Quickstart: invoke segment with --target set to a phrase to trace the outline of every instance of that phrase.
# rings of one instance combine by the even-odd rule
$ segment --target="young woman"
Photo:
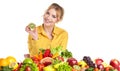
[[[60,28],[55,25],[57,23],[63,19],[64,11],[64,10],[61,6],[56,3],[54,3],[50,5],[46,11],[43,16],[43,24],[39,26],[38,26],[33,30],[31,30],[29,26],[26,26],[25,30],[29,33],[28,40],[28,46],[30,54],[30,55],[34,55],[38,54],[40,48],[46,49],[49,48],[54,48],[58,46],[62,46],[64,50],[65,49],[67,48],[68,36],[67,30],[66,32],[64,29]]]

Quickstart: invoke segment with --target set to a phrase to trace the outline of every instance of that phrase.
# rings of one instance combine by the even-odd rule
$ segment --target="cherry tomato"
[[[26,66],[25,71],[31,71],[31,68],[28,66]]]

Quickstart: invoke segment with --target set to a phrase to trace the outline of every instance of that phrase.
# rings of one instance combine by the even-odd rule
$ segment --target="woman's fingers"
[[[36,39],[38,39],[37,29],[36,28],[33,30],[30,29],[29,26],[26,26],[25,31],[29,33],[33,38],[34,39],[38,40]]]
[[[29,27],[30,26],[26,26],[25,31],[29,33],[32,32]]]
[[[26,25],[25,31],[28,32],[30,31],[30,28],[27,26]]]

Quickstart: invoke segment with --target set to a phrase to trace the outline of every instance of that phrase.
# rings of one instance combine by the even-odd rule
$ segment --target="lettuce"
[[[66,62],[62,63],[64,64],[59,65],[59,68],[58,66],[57,71],[72,71],[72,67]]]

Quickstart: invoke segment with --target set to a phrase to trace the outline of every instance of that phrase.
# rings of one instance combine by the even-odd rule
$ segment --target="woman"
[[[68,35],[67,31],[63,30],[65,29],[60,28],[55,25],[57,23],[63,19],[64,11],[62,7],[56,3],[54,3],[50,5],[46,11],[43,16],[43,24],[39,26],[38,26],[32,31],[28,25],[25,30],[29,33],[28,40],[28,46],[30,54],[31,55],[33,56],[34,55],[38,54],[40,48],[46,49],[49,48],[53,47],[54,48],[58,46],[62,46],[64,50],[65,48],[66,50],[68,39]]]

